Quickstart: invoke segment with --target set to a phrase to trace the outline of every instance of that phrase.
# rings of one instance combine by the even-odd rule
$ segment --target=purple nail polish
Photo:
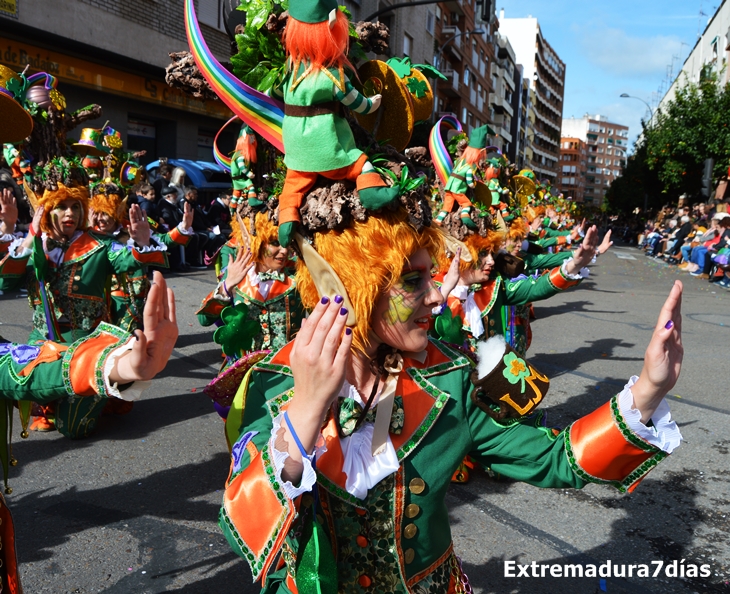
[[[327,296],[323,296],[321,300],[321,303],[325,305],[329,303],[329,298]]]
[[[340,309],[340,315],[344,316],[348,314],[348,310],[344,307]]]
[[[350,328],[346,328],[345,334],[348,336],[350,336],[352,333],[352,329]]]
[[[339,295],[336,295],[334,298],[335,303],[340,304],[344,301],[343,297]]]
[[[672,320],[669,320],[666,324],[664,328],[668,330],[671,329],[674,325]]]

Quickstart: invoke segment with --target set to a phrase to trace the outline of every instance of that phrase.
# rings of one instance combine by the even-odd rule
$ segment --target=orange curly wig
[[[278,231],[276,226],[269,218],[267,214],[260,212],[256,214],[255,223],[255,228],[256,234],[251,237],[251,252],[254,256],[255,262],[260,263],[264,257],[265,244],[278,241]],[[239,246],[245,246],[246,242],[243,239],[242,231],[239,226],[237,217],[233,217],[231,221],[232,236]],[[250,229],[250,218],[242,218],[244,224]]]
[[[505,241],[505,234],[489,230],[486,237],[482,237],[478,234],[474,234],[467,237],[464,242],[472,257],[472,262],[467,262],[460,259],[459,270],[464,271],[473,268],[479,268],[479,255],[484,252],[497,253]],[[442,272],[447,272],[450,262],[448,261],[442,262],[440,267]]]
[[[244,160],[247,164],[256,163],[257,161],[257,147],[258,145],[256,136],[252,133],[239,136],[234,151],[242,156]],[[250,138],[253,135],[254,142],[250,142]]]
[[[292,71],[296,74],[302,61],[308,63],[315,69],[333,67],[340,68],[347,67],[356,72],[346,55],[349,47],[349,21],[347,17],[341,10],[337,10],[336,22],[331,29],[327,21],[319,23],[304,23],[291,17],[287,20],[284,43],[286,51],[292,62]]]
[[[89,209],[94,212],[100,213],[104,213],[113,218],[116,222],[121,223],[128,219],[127,214],[126,203],[121,195],[117,194],[110,194],[98,193],[93,195],[89,203]]]
[[[441,231],[431,226],[418,233],[409,223],[405,211],[369,217],[366,223],[357,223],[343,231],[332,231],[315,234],[315,246],[318,252],[333,268],[344,284],[358,320],[353,330],[353,350],[365,354],[370,344],[369,337],[372,316],[378,297],[389,290],[399,279],[408,258],[420,249],[426,249],[434,261],[440,261],[444,243]],[[297,263],[297,287],[305,308],[313,309],[319,301],[319,296],[311,275],[301,259]]]
[[[68,187],[61,183],[58,183],[58,190],[50,190],[46,189],[38,202],[45,209],[41,221],[41,230],[46,233],[50,233],[53,229],[51,221],[51,211],[58,207],[59,204],[65,200],[72,199],[80,202],[82,207],[82,214],[78,229],[85,230],[88,225],[89,199],[89,194],[88,189],[84,186]]]

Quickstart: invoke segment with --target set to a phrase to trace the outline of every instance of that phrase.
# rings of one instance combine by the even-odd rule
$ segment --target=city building
[[[587,146],[586,142],[578,138],[561,137],[560,160],[560,174],[558,178],[557,188],[566,198],[570,198],[576,202],[584,202],[584,194],[586,179],[587,155]]]
[[[75,110],[93,103],[102,105],[102,118],[86,122],[85,126],[100,127],[106,122],[120,132],[126,149],[148,151],[141,161],[146,163],[161,157],[213,160],[212,140],[222,125],[232,114],[221,101],[202,101],[168,86],[164,81],[165,67],[171,62],[168,53],[187,49],[182,0],[66,0],[62,1],[32,0],[6,0],[0,3],[0,63],[16,71],[29,67],[29,74],[44,70],[59,80],[59,89],[66,98],[68,110]],[[230,42],[222,23],[222,0],[198,0],[196,4],[203,34],[212,51],[220,60],[227,61],[230,56]]]
[[[490,64],[490,75],[492,82],[492,91],[489,95],[489,101],[491,125],[497,135],[496,145],[514,163],[516,159],[516,143],[514,126],[519,118],[519,114],[521,99],[521,72],[517,67],[515,54],[507,38],[497,33],[495,37],[495,58]]]
[[[563,107],[565,72],[565,65],[543,36],[537,19],[532,17],[522,18],[505,18],[502,10],[499,19],[499,33],[507,37],[514,51],[517,63],[523,66],[523,77],[529,84],[533,115],[531,135],[528,135],[532,156],[530,160],[530,166],[540,178],[545,178],[554,183],[559,173],[558,165]]]
[[[709,20],[703,32],[699,37],[677,76],[659,103],[658,109],[663,109],[675,96],[677,89],[688,83],[697,83],[704,77],[711,74],[717,76],[722,85],[730,82],[730,69],[728,69],[728,61],[730,57],[730,1],[723,0],[714,14]]]
[[[447,77],[447,81],[439,81],[436,90],[436,112],[438,116],[450,113],[458,118],[467,132],[486,123],[493,124],[494,116],[489,106],[493,85],[489,66],[495,59],[494,39],[498,26],[493,10],[493,2],[483,1],[478,3],[474,0],[455,0],[435,5],[436,24],[435,28],[436,50],[432,63]],[[496,142],[497,138],[491,137],[490,142]]]
[[[601,204],[604,196],[610,185],[621,173],[626,164],[629,130],[627,126],[609,122],[606,116],[586,114],[583,118],[567,118],[562,121],[562,143],[569,139],[578,139],[586,143],[587,153],[585,179],[584,200],[588,203]]]

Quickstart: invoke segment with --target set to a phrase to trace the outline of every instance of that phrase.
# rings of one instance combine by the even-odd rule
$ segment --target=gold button
[[[490,336],[492,336],[496,335],[496,331],[492,330],[490,330],[489,333]]]
[[[492,326],[494,326],[495,322],[494,318],[489,320],[489,325]]]
[[[412,563],[415,557],[415,553],[414,549],[407,549],[405,552],[405,562],[408,564]]]
[[[411,519],[416,517],[420,512],[420,508],[417,504],[411,504],[406,507],[405,514],[407,518]]]
[[[426,485],[424,481],[420,478],[413,478],[409,484],[409,488],[410,492],[417,495],[422,493],[425,489]]]
[[[418,529],[416,525],[414,524],[408,524],[404,529],[404,535],[406,539],[410,539],[416,536]]]
[[[80,281],[81,279],[80,275],[76,275],[75,277],[74,275],[74,280],[76,281]]]
[[[74,291],[78,290],[78,285],[73,285],[72,288]]]

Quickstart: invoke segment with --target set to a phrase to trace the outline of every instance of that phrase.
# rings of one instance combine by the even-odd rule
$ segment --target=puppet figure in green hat
[[[241,128],[234,152],[231,161],[231,173],[233,185],[233,196],[231,202],[231,208],[235,210],[238,202],[246,198],[250,201],[257,200],[257,195],[255,187],[252,181],[256,176],[251,166],[257,162],[257,139],[253,131],[249,126],[244,124]]]
[[[366,97],[354,88],[344,72],[345,68],[356,71],[347,58],[349,35],[349,22],[335,0],[297,0],[290,3],[284,43],[289,61],[289,70],[281,85],[273,90],[273,95],[285,101],[285,115],[282,128],[287,174],[279,202],[279,242],[284,246],[288,245],[297,223],[301,220],[299,210],[306,194],[314,185],[320,175],[329,179],[355,181],[361,204],[368,210],[377,210],[398,199],[398,189],[387,185],[368,160],[367,156],[356,147],[352,132],[342,112],[342,105],[358,113],[372,113],[380,107],[381,95]]]
[[[466,195],[467,189],[476,187],[476,173],[480,165],[485,160],[487,141],[487,137],[491,130],[485,125],[473,130],[467,147],[461,157],[457,160],[445,186],[445,195],[442,209],[434,221],[437,225],[441,225],[446,217],[453,209],[455,202],[459,204],[461,211],[460,215],[462,223],[473,231],[477,227],[470,217],[472,203]]]

